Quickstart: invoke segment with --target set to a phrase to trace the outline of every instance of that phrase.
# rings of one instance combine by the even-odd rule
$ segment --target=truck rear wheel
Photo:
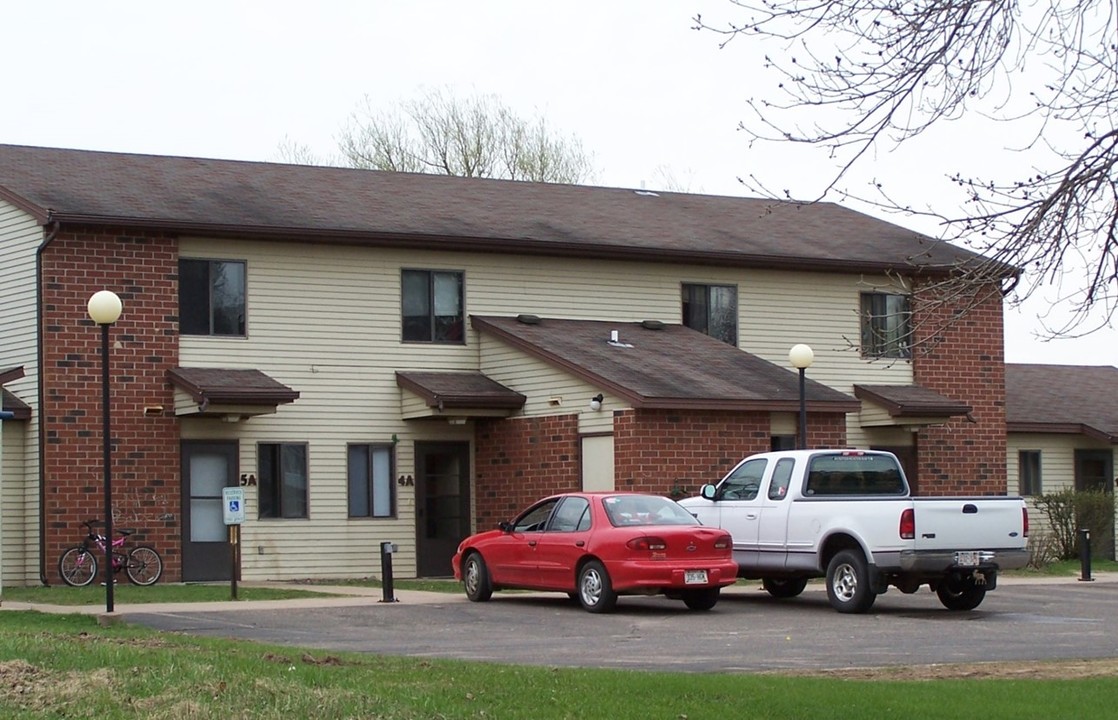
[[[948,576],[937,585],[936,592],[940,601],[948,610],[957,611],[968,611],[976,608],[983,602],[986,592],[985,587],[979,585],[970,577],[963,578],[955,576]]]
[[[851,550],[843,550],[836,554],[828,565],[826,579],[828,599],[832,607],[840,613],[864,613],[871,608],[877,596],[870,585],[868,566],[865,559],[859,551]]]

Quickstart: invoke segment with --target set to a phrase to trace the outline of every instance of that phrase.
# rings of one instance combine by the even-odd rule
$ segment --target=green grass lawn
[[[114,586],[114,604],[180,603],[229,601],[231,597],[230,583],[199,584],[159,583],[145,588],[122,583]],[[0,595],[4,601],[64,605],[103,605],[105,601],[105,588],[98,583],[82,588],[74,588],[62,585],[24,587],[5,586]],[[315,590],[315,585],[361,588],[382,588],[378,580],[357,580],[315,581],[294,582],[289,585],[262,587],[238,584],[237,600],[277,600],[310,597],[323,597],[324,593]],[[461,593],[462,585],[452,580],[404,580],[394,582],[394,589],[403,589]]]
[[[148,587],[138,587],[127,584],[118,584],[114,589],[114,603],[121,604],[229,601],[231,596],[229,583],[200,584],[159,583]],[[98,583],[85,588],[72,588],[62,585],[27,587],[4,587],[0,596],[6,601],[70,605],[99,605],[105,603],[105,589]],[[381,589],[383,584],[376,578],[357,579],[296,581],[283,586],[258,587],[242,584],[238,586],[238,600],[274,600],[318,596],[323,595],[315,590],[315,586],[324,586]],[[452,593],[459,594],[463,592],[461,583],[450,579],[405,579],[393,581],[394,589]],[[1039,569],[1031,568],[1007,572],[1011,576],[1060,576],[1079,577],[1081,573],[1080,561],[1061,561]],[[1105,560],[1092,560],[1092,573],[1118,572],[1118,562]],[[743,581],[738,582],[755,585],[756,581]]]
[[[497,719],[608,718],[618,720],[733,718],[878,720],[895,717],[951,719],[1020,720],[1074,717],[1080,720],[1110,719],[1118,692],[1118,678],[1043,680],[852,680],[764,675],[685,674],[516,666],[336,653],[155,632],[120,624],[101,628],[93,617],[0,611],[0,717],[93,719],[251,719],[352,718],[379,719],[460,718]]]

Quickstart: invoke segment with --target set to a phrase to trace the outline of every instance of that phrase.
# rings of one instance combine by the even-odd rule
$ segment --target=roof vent
[[[664,322],[657,320],[647,319],[641,322],[641,326],[645,329],[650,330],[657,330],[655,331],[663,330],[664,326]]]
[[[630,344],[622,342],[620,339],[618,330],[610,330],[610,339],[608,344],[614,347],[627,348],[631,348],[634,347]]]
[[[536,325],[540,324],[541,320],[539,316],[530,314],[519,314],[517,317],[517,321],[523,324],[530,325]]]

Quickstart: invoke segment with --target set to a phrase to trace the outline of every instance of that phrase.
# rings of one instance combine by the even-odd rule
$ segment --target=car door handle
[[[585,541],[576,541],[575,545],[580,548],[585,546]]]
[[[537,545],[537,541],[533,540],[529,541],[528,542],[528,546],[533,547],[534,547]]]

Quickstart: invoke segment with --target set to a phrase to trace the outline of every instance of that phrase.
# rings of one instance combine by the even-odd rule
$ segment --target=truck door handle
[[[758,517],[756,513],[747,513],[746,516],[747,519],[752,520],[756,519]]]

